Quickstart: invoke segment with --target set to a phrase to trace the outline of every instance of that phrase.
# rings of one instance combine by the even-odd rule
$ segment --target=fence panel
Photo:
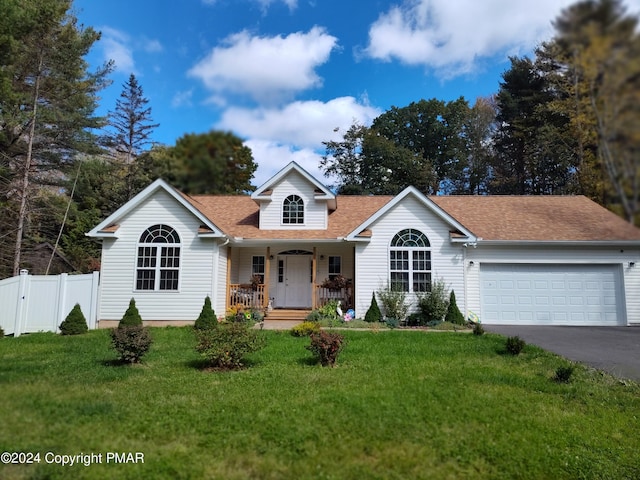
[[[15,319],[19,302],[20,284],[20,277],[14,277],[3,280],[0,280],[0,326],[7,335],[13,334],[15,326]]]
[[[96,328],[99,274],[72,275],[64,274],[53,276],[33,276],[21,271],[21,276],[0,281],[0,323],[6,334],[13,334],[18,337],[21,333],[28,333],[42,331],[50,331],[55,332],[76,303],[80,304],[90,329]]]

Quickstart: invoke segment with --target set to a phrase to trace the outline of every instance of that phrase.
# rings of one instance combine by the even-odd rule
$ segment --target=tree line
[[[449,102],[436,99],[421,100],[404,107],[393,107],[374,120],[371,126],[355,124],[342,134],[342,140],[325,142],[326,152],[321,163],[325,176],[336,179],[336,188],[344,194],[395,194],[412,184],[426,194],[507,194],[520,195],[583,194],[615,211],[632,223],[638,218],[640,187],[640,40],[637,17],[627,14],[620,0],[586,0],[567,7],[553,23],[555,35],[535,49],[535,57],[510,57],[510,69],[503,73],[498,92],[490,98],[478,98],[472,106],[463,97]]]
[[[639,179],[640,49],[636,17],[627,14],[620,0],[585,0],[566,8],[554,23],[555,35],[536,50],[534,59],[513,57],[494,97],[477,99],[472,106],[462,97],[454,101],[421,100],[404,107],[392,107],[369,126],[354,124],[343,133],[340,141],[327,141],[321,166],[340,194],[395,194],[411,184],[427,194],[584,194],[633,221],[638,213]],[[250,150],[234,133],[217,131],[183,135],[172,147],[153,143],[153,132],[160,126],[153,121],[151,108],[134,74],[122,86],[122,94],[106,117],[96,115],[100,91],[110,84],[111,61],[91,71],[84,58],[101,33],[80,25],[72,12],[72,0],[0,0],[0,143],[0,279],[17,274],[20,268],[35,268],[34,251],[43,244],[50,245],[81,273],[99,268],[100,246],[84,234],[158,177],[187,193],[241,194],[254,190],[251,180],[257,167]],[[49,261],[41,273],[57,273]]]

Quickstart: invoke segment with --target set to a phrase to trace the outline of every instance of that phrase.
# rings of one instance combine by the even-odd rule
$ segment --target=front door
[[[283,263],[283,280],[278,286],[278,297],[276,305],[286,308],[309,308],[311,305],[311,264],[312,258],[308,255],[287,255],[279,258]]]

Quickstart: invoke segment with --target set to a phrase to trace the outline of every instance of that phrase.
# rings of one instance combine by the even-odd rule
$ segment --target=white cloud
[[[269,7],[273,3],[280,1],[280,0],[252,0],[258,3],[264,8]],[[294,10],[297,6],[297,0],[281,0],[283,3],[288,6],[290,10]],[[205,5],[214,5],[218,0],[202,0]]]
[[[280,144],[290,144],[298,148],[322,149],[322,141],[339,140],[344,132],[355,122],[365,125],[369,124],[382,112],[366,103],[359,103],[354,97],[339,97],[326,102],[316,101],[297,101],[280,108],[261,108],[251,109],[232,107],[223,112],[221,119],[216,128],[232,130],[243,138],[260,139],[269,139]]]
[[[175,108],[185,106],[189,107],[192,106],[193,89],[182,91],[178,91],[173,97],[171,102],[171,106]]]
[[[261,185],[270,178],[282,168],[292,161],[295,161],[323,184],[329,183],[323,175],[319,167],[319,163],[322,157],[321,154],[310,149],[296,149],[288,145],[283,145],[273,141],[253,139],[245,141],[244,144],[252,150],[254,161],[258,166],[253,178],[252,183],[257,186]]]
[[[557,17],[561,10],[574,2],[574,0],[537,0],[533,2],[526,0],[517,1],[511,0],[406,0],[399,6],[394,6],[380,16],[371,26],[369,32],[369,43],[364,53],[370,57],[386,61],[396,59],[408,65],[421,65],[435,70],[439,76],[449,77],[472,72],[478,65],[478,61],[497,55],[521,55],[529,52],[543,40],[550,38],[552,34],[551,20]],[[638,0],[628,0],[630,4],[639,4]]]
[[[134,50],[138,49],[148,53],[158,53],[163,51],[163,45],[157,40],[144,37],[137,40],[132,39],[128,34],[119,30],[109,27],[103,27],[100,29],[102,34],[101,41],[101,45],[103,52],[103,57],[105,61],[114,60],[116,70],[127,75],[131,73],[139,75],[134,59]]]
[[[327,61],[331,52],[337,46],[337,39],[325,32],[323,28],[315,27],[306,33],[298,32],[284,36],[267,37],[251,36],[246,30],[227,37],[222,46],[216,47],[202,60],[189,70],[188,75],[200,79],[208,89],[214,92],[226,91],[238,93],[246,93],[258,100],[273,103],[301,91],[320,86],[322,81],[314,69]]]
[[[130,37],[123,32],[109,27],[101,27],[103,55],[105,61],[113,60],[115,64],[115,69],[125,74],[136,73],[132,49],[129,45],[130,41]]]
[[[160,41],[154,39],[142,38],[141,43],[142,48],[145,52],[152,53],[159,53],[163,51],[163,47]]]

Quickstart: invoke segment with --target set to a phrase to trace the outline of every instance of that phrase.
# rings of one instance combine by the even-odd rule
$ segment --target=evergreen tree
[[[206,296],[204,304],[199,316],[196,320],[194,326],[197,330],[205,330],[209,329],[214,328],[218,325],[217,318],[214,311],[212,307],[210,296]]]
[[[129,305],[118,325],[118,328],[133,327],[141,326],[143,325],[141,316],[136,306],[134,298],[131,298]]]
[[[464,316],[459,309],[457,305],[454,291],[452,290],[450,294],[449,303],[445,317],[445,321],[448,322],[459,325],[465,325],[465,320]]]
[[[365,315],[365,321],[371,323],[376,323],[382,321],[382,315],[380,310],[375,296],[375,292],[372,293],[372,298],[370,306]]]
[[[34,234],[29,224],[31,200],[38,184],[54,183],[67,172],[77,153],[96,151],[94,138],[89,132],[102,126],[105,121],[94,116],[98,91],[106,85],[106,76],[111,67],[109,63],[91,74],[84,57],[100,35],[91,28],[83,29],[77,24],[77,20],[70,12],[72,0],[1,0],[0,4],[3,18],[0,22],[0,56],[3,62],[0,72],[0,155],[3,170],[8,170],[7,181],[0,186],[0,206],[9,211],[0,213],[3,231],[10,232],[14,241],[11,267],[5,264],[0,267],[2,273],[9,269],[15,274],[19,272],[24,238]],[[0,250],[5,251],[10,247],[1,238]]]
[[[115,130],[115,135],[112,141],[118,158],[122,160],[125,166],[124,172],[126,189],[125,195],[127,201],[137,193],[135,177],[142,166],[136,160],[145,147],[152,144],[151,134],[160,124],[152,123],[151,114],[151,107],[147,106],[149,101],[144,95],[143,90],[133,73],[128,80],[123,86],[123,90],[120,96],[116,101],[115,111],[111,112],[109,116],[110,124]]]
[[[572,173],[575,169],[575,162],[566,138],[567,117],[554,111],[553,102],[556,97],[539,65],[531,59],[512,57],[510,69],[504,73],[497,97],[498,114],[497,119],[498,126],[495,137],[495,147],[496,153],[492,166],[494,176],[490,186],[491,193],[525,195],[562,194],[568,190]]]
[[[76,304],[59,327],[62,335],[73,335],[88,333],[88,328],[85,316],[84,315],[79,304]]]

